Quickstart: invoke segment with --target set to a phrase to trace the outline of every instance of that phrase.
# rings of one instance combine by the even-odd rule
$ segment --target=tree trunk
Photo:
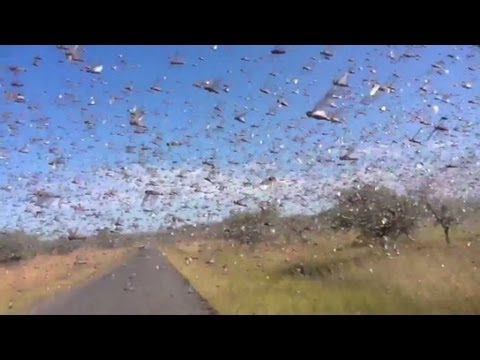
[[[449,245],[450,245],[449,231],[449,227],[447,226],[448,227],[444,227],[444,231],[446,243]]]

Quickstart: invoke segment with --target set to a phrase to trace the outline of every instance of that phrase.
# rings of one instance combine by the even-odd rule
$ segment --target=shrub
[[[78,241],[71,241],[69,240],[65,237],[61,237],[51,241],[48,241],[47,250],[49,254],[56,255],[65,255],[70,253],[80,248],[83,245]]]
[[[111,249],[117,247],[119,242],[117,238],[118,238],[119,234],[113,233],[108,229],[106,228],[98,231],[96,236],[93,236],[88,239],[89,243],[93,246],[105,249]]]
[[[279,212],[275,206],[270,206],[268,207],[256,212],[244,212],[233,215],[224,221],[224,237],[228,240],[232,240],[247,244],[254,245],[260,242],[270,240],[276,237],[277,228],[280,224]]]
[[[294,215],[288,217],[282,218],[281,226],[279,226],[279,230],[287,242],[298,242],[296,241],[309,242],[309,234],[314,231],[318,231],[320,227],[318,219],[311,216],[301,215]]]
[[[4,233],[0,235],[0,263],[4,263],[23,260],[33,257],[38,253],[42,251],[42,246],[40,241],[34,236],[29,235],[21,231],[17,231],[9,233]]]

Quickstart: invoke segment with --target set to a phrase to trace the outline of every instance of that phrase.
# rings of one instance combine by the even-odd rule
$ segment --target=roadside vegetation
[[[274,204],[263,204],[259,210],[239,212],[219,223],[184,227],[163,233],[149,234],[120,234],[105,230],[92,237],[83,237],[75,233],[52,241],[43,241],[21,232],[0,234],[0,294],[0,313],[24,313],[40,301],[109,271],[126,259],[135,247],[147,244],[159,246],[171,262],[200,294],[221,314],[480,314],[479,260],[480,256],[480,226],[476,218],[479,213],[478,202],[434,198],[424,191],[406,194],[398,194],[387,188],[363,184],[353,187],[339,191],[334,205],[328,210],[312,216],[299,215],[284,217]]]
[[[200,231],[194,236],[178,236],[177,241],[165,247],[166,254],[172,263],[221,314],[480,314],[480,297],[478,261],[480,253],[480,227],[474,219],[478,211],[474,203],[467,204],[462,201],[444,201],[411,194],[400,195],[388,189],[364,184],[340,192],[334,207],[317,216],[298,216],[282,218],[275,209],[239,213],[206,231]],[[445,230],[448,216],[449,237],[447,242]]]

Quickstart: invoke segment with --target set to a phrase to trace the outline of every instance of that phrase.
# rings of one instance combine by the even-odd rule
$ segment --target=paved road
[[[117,268],[111,273],[57,298],[52,302],[38,306],[32,314],[51,315],[154,315],[158,314],[173,315],[204,315],[215,313],[202,298],[193,290],[182,276],[177,272],[157,249],[147,249],[138,250],[137,254],[125,264]]]

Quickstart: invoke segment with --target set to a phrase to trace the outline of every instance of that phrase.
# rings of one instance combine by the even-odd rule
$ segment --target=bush
[[[224,221],[224,237],[228,240],[233,240],[245,244],[255,245],[260,242],[271,240],[276,237],[277,228],[280,224],[280,219],[278,209],[274,206],[270,206],[257,212],[246,212],[235,214]]]
[[[319,222],[318,218],[315,218],[311,216],[301,215],[294,215],[288,217],[282,218],[281,226],[279,230],[283,236],[283,237],[288,243],[300,241],[305,242],[309,242],[309,234],[320,229]]]
[[[106,249],[111,249],[119,246],[117,237],[120,235],[111,232],[110,230],[105,228],[98,231],[96,236],[93,236],[89,238],[89,243],[90,241],[91,245],[96,247]]]
[[[48,241],[47,250],[48,254],[57,255],[65,255],[70,253],[80,248],[83,245],[78,241],[71,241],[69,240],[65,237],[61,237],[51,241]]]
[[[396,240],[402,234],[411,237],[411,233],[416,226],[421,210],[419,204],[409,197],[400,195],[390,189],[383,187],[377,187],[366,184],[353,188],[344,190],[340,194],[336,207],[331,210],[331,214],[334,228],[345,230],[354,228],[360,231],[361,235],[377,240],[386,238],[392,240]]]
[[[35,237],[27,234],[21,231],[15,231],[15,232],[0,234],[0,263],[4,263],[23,260],[30,258],[43,251],[41,242]]]

